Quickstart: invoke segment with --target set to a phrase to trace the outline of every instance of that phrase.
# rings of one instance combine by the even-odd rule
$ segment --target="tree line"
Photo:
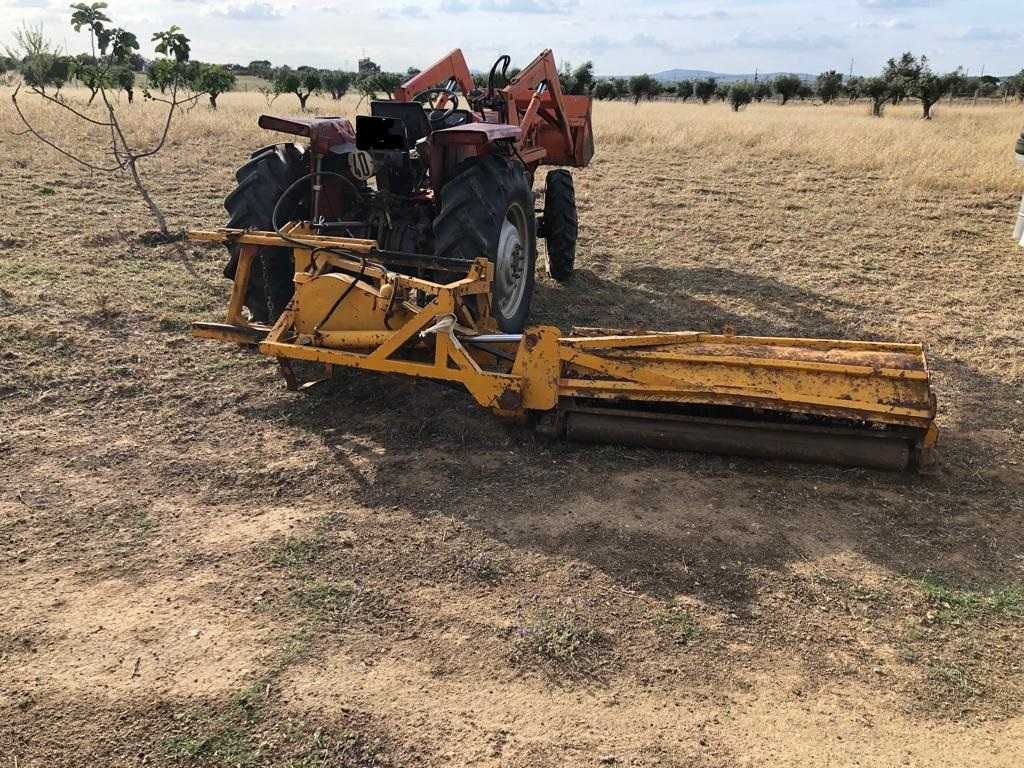
[[[590,95],[599,100],[631,99],[633,103],[663,97],[687,100],[728,102],[735,112],[751,103],[773,99],[783,106],[793,99],[818,99],[823,103],[868,99],[874,116],[882,117],[885,107],[911,98],[921,102],[923,118],[930,119],[933,106],[944,97],[1013,98],[1024,101],[1024,70],[1010,77],[966,76],[961,69],[942,73],[935,72],[926,56],[907,52],[889,59],[878,76],[846,76],[834,70],[823,71],[810,81],[793,74],[781,74],[771,78],[727,82],[713,78],[662,82],[648,74],[625,77],[596,78],[591,60],[575,67],[565,62],[558,75],[564,93]],[[336,101],[354,89],[365,98],[390,97],[397,86],[420,71],[410,67],[405,73],[385,72],[368,58],[359,61],[359,71],[284,66],[274,67],[269,60],[253,60],[248,65],[204,63],[192,60],[182,64],[163,57],[148,61],[134,52],[115,66],[101,67],[94,52],[67,56],[50,45],[39,28],[25,27],[15,33],[16,47],[0,57],[0,80],[16,72],[30,87],[57,92],[66,84],[74,81],[90,90],[90,104],[102,87],[122,90],[132,102],[138,74],[145,73],[150,87],[165,92],[173,83],[207,95],[211,108],[216,108],[219,95],[234,88],[239,76],[248,75],[268,81],[260,90],[270,101],[283,94],[295,95],[303,111],[311,94],[327,94]],[[476,88],[486,87],[486,75],[473,73]],[[520,70],[511,69],[507,79],[513,79]]]
[[[587,93],[600,100],[630,99],[635,103],[660,97],[671,97],[685,102],[692,98],[706,104],[714,100],[726,102],[736,111],[753,102],[775,99],[783,105],[794,99],[817,99],[824,103],[832,103],[842,99],[853,101],[868,99],[872,106],[872,114],[881,118],[887,105],[901,103],[909,98],[920,101],[923,118],[930,119],[933,106],[943,98],[997,98],[1024,100],[1024,70],[1010,77],[968,76],[960,69],[942,73],[933,70],[927,56],[905,52],[899,57],[890,58],[879,75],[847,77],[835,70],[824,71],[811,81],[792,74],[781,74],[771,78],[726,82],[710,78],[664,83],[647,74],[624,78],[593,78],[590,62],[574,71],[567,70],[563,78],[563,89],[573,93]],[[585,77],[581,87],[573,75],[584,69],[590,73],[589,80]]]

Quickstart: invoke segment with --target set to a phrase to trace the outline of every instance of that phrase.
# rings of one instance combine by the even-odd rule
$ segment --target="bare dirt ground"
[[[742,332],[928,340],[944,431],[935,470],[912,476],[627,449],[548,445],[476,408],[462,392],[353,372],[300,396],[285,391],[270,360],[189,337],[190,320],[220,317],[227,297],[220,250],[189,245],[187,267],[170,246],[146,246],[148,218],[120,180],[90,175],[15,136],[9,109],[0,116],[0,460],[0,765],[589,766],[1019,766],[1024,760],[1024,448],[1023,279],[1009,231],[1018,198],[1001,186],[899,184],[899,169],[867,171],[828,161],[828,147],[791,157],[746,144],[739,159],[699,134],[700,107],[679,107],[694,141],[657,153],[657,139],[632,145],[615,132],[613,107],[598,106],[598,158],[577,179],[582,225],[579,273],[563,287],[539,275],[534,315],[544,323],[710,329],[730,324]],[[186,117],[165,155],[148,169],[155,190],[178,225],[218,226],[233,170],[265,137],[251,125],[261,104],[239,98],[222,130],[200,109]]]

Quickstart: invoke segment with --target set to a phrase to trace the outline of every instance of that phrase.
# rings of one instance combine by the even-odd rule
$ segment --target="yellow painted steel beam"
[[[790,337],[745,336],[732,334],[717,334],[693,331],[630,333],[612,329],[582,328],[572,328],[572,335],[562,338],[562,344],[582,348],[621,348],[625,346],[652,346],[677,343],[708,343],[767,346],[789,346],[820,350],[836,349],[841,350],[883,351],[924,353],[924,345],[917,343]]]
[[[202,338],[241,344],[257,344],[265,338],[269,330],[266,326],[238,325],[223,323],[216,323],[198,322],[192,324],[192,337],[197,338]]]
[[[907,380],[928,381],[928,371],[916,369],[878,367],[867,364],[817,362],[816,361],[744,356],[702,355],[684,355],[665,352],[652,352],[648,353],[629,353],[608,355],[610,360],[627,361],[635,365],[656,365],[662,363],[672,364],[717,365],[750,368],[767,368],[791,371],[802,371],[814,373],[836,373],[854,377],[877,377]]]
[[[861,401],[805,395],[798,398],[785,396],[768,391],[732,390],[726,385],[711,385],[705,388],[687,388],[680,383],[660,386],[639,384],[627,381],[562,378],[559,382],[559,396],[564,397],[578,397],[614,400],[625,403],[629,401],[683,404],[717,404],[761,408],[778,411],[800,413],[913,426],[928,426],[934,418],[934,407],[911,408],[870,401]]]
[[[522,401],[520,393],[521,383],[518,378],[505,374],[487,372],[462,366],[465,360],[471,360],[468,355],[448,358],[460,363],[459,367],[437,364],[436,360],[423,362],[381,356],[375,352],[368,354],[279,342],[264,342],[259,346],[262,353],[275,357],[317,362],[385,373],[393,373],[422,378],[462,383],[482,406],[509,411],[518,410]]]
[[[377,244],[375,240],[359,238],[349,238],[317,235],[286,228],[281,231],[296,233],[289,235],[290,239],[283,238],[275,233],[226,228],[214,230],[190,230],[185,234],[190,241],[198,241],[245,244],[247,245],[294,248],[297,241],[315,248],[325,248],[329,247],[364,254],[377,249]]]
[[[796,360],[759,355],[736,357],[625,349],[605,348],[591,352],[563,346],[561,353],[565,365],[559,386],[562,396],[678,403],[719,403],[867,420],[879,419],[887,423],[926,425],[934,418],[935,408],[924,356],[905,355],[904,368],[883,368],[876,361],[891,359],[891,349],[882,353],[858,352],[858,359],[875,360],[875,365],[833,363],[810,359]],[[768,349],[780,349],[768,344]]]

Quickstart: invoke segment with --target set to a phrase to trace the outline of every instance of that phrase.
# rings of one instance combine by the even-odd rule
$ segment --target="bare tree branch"
[[[89,169],[102,172],[112,173],[124,170],[124,165],[120,163],[114,167],[99,166],[82,159],[61,147],[38,132],[29,122],[22,111],[17,100],[17,96],[20,85],[12,92],[11,99],[17,114],[29,133],[42,143],[50,147],[64,156]]]
[[[108,127],[110,123],[93,119],[70,106],[64,99],[60,99],[53,97],[41,92],[37,89],[33,89],[39,95],[46,100],[56,104],[72,113],[84,121],[103,127]]]

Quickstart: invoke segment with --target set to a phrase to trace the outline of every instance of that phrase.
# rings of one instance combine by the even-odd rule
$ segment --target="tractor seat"
[[[387,101],[371,101],[370,106],[371,116],[378,117],[396,119],[405,125],[407,137],[407,150],[413,149],[419,140],[428,136],[432,130],[427,116],[422,106],[418,103],[386,100]]]

